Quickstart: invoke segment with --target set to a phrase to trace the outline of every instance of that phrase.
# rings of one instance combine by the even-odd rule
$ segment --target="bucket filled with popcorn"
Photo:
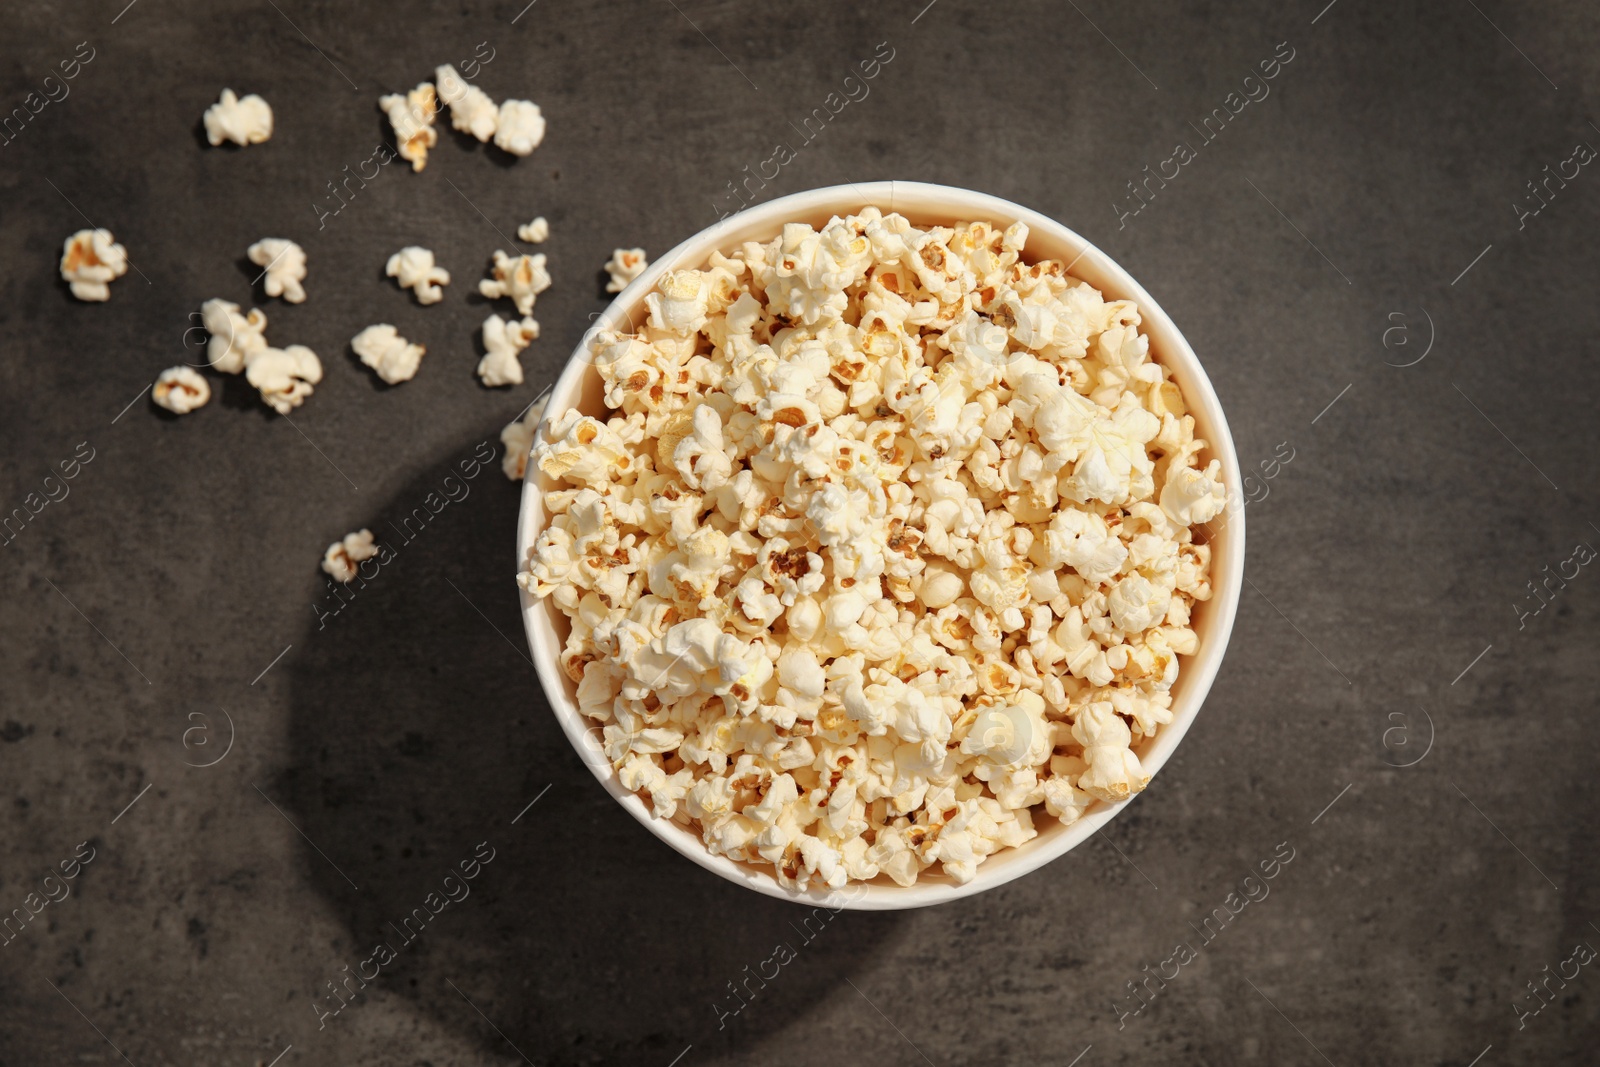
[[[1149,783],[1193,721],[1221,663],[1242,586],[1244,535],[1237,456],[1219,403],[1198,359],[1168,317],[1127,273],[1071,230],[1035,212],[981,193],[916,183],[882,182],[815,190],[749,208],[681,244],[630,283],[579,346],[551,394],[528,463],[518,539],[518,576],[532,655],[553,710],[584,759],[629,812],[695,863],[766,894],[865,910],[922,906],[982,891],[1033,870],[1085,840]]]

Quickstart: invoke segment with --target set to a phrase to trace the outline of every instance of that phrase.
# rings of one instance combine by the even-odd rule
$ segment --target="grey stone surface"
[[[87,40],[95,56],[0,154],[0,508],[20,506],[85,441],[94,458],[0,553],[0,909],[13,909],[85,841],[94,859],[0,955],[0,1063],[513,1064],[1342,1064],[1584,1063],[1594,1056],[1600,977],[1587,965],[1535,1016],[1525,983],[1596,944],[1595,634],[1600,581],[1587,566],[1536,616],[1526,585],[1596,531],[1596,177],[1585,168],[1521,224],[1512,205],[1594,129],[1596,13],[1581,3],[1048,4],[727,2],[193,3],[12,4],[0,44],[0,106],[9,111]],[[614,245],[662,250],[713,221],[729,189],[884,40],[894,59],[759,195],[890,176],[981,188],[1062,218],[1131,269],[1183,327],[1218,387],[1246,466],[1295,449],[1249,514],[1249,577],[1229,655],[1199,723],[1147,793],[1100,837],[1033,875],[976,898],[918,913],[838,916],[738,1013],[717,1018],[728,988],[797,934],[804,911],[724,884],[665,849],[609,801],[560,736],[524,655],[510,573],[516,490],[490,465],[340,614],[318,621],[321,549],[349,529],[398,521],[551,379],[602,300],[597,272]],[[197,356],[191,316],[206,297],[252,298],[245,246],[266,234],[298,239],[311,257],[305,305],[266,304],[272,337],[321,352],[327,377],[291,424],[231,378],[199,414],[167,418],[140,393],[162,367]],[[491,95],[535,98],[551,123],[544,146],[515,164],[447,132],[423,175],[390,164],[319,230],[315,204],[386,135],[375,100],[475,51],[494,49],[477,80]],[[472,375],[483,304],[471,289],[501,234],[538,213],[552,220],[551,273],[524,388],[489,392]],[[494,860],[349,1006],[320,1023],[315,1000],[484,841]],[[1114,1006],[1283,842],[1294,860],[1135,1017]],[[103,306],[75,303],[54,274],[61,241],[88,218],[115,231],[136,264]],[[203,148],[197,120],[223,86],[263,93],[278,114],[273,140],[245,150]],[[385,389],[347,351],[349,337],[382,320],[430,348],[416,382]],[[431,246],[456,278],[443,305],[421,309],[380,275],[386,255],[411,242]],[[1210,144],[1193,129],[1283,43],[1294,57]],[[1195,156],[1135,215],[1126,188],[1182,141]]]

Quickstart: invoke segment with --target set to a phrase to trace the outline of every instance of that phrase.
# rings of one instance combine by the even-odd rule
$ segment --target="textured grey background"
[[[1515,200],[1587,140],[1600,16],[1592,5],[1473,0],[1151,4],[681,0],[344,3],[100,1],[9,4],[0,47],[0,106],[12,109],[85,39],[97,56],[0,156],[0,507],[14,508],[84,441],[95,458],[0,554],[0,910],[15,907],[83,840],[97,851],[71,893],[0,950],[0,1063],[267,1064],[726,1064],[1513,1064],[1585,1062],[1600,1035],[1593,964],[1518,1028],[1526,982],[1585,942],[1599,946],[1593,758],[1597,579],[1586,566],[1542,613],[1517,623],[1529,582],[1596,531],[1596,177],[1585,170],[1519,230]],[[521,646],[510,560],[516,490],[491,467],[340,614],[317,626],[321,548],[352,527],[384,531],[549,382],[601,301],[597,271],[616,244],[662,250],[711,222],[743,166],[754,167],[883,40],[895,58],[761,196],[874,177],[929,180],[990,191],[1065,220],[1130,268],[1187,332],[1221,395],[1248,468],[1286,441],[1295,453],[1249,510],[1249,578],[1227,662],[1179,756],[1104,835],[1036,874],[976,898],[919,913],[840,916],[722,1029],[713,1006],[804,914],[702,874],[630,821],[591,779],[552,723]],[[230,378],[210,406],[179,421],[136,398],[161,368],[179,361],[202,299],[251,300],[244,248],[262,235],[292,236],[310,253],[307,304],[267,303],[272,339],[321,352],[327,377],[290,425]],[[423,175],[389,165],[319,232],[314,204],[386,134],[374,101],[483,43],[495,52],[476,80],[493,96],[534,98],[550,120],[545,145],[515,164],[447,132]],[[489,392],[472,375],[484,305],[471,290],[501,235],[537,213],[551,219],[550,271],[526,387]],[[363,994],[320,1029],[313,1001],[484,840],[496,859]],[[1271,889],[1121,1030],[1112,1004],[1283,841],[1296,852]],[[1283,41],[1296,57],[1148,206],[1119,225],[1117,202]],[[61,243],[87,217],[114,230],[136,265],[100,307],[73,302],[54,273]],[[272,141],[243,151],[202,148],[197,119],[223,86],[265,94],[278,115]],[[347,338],[384,320],[430,348],[416,381],[387,390],[353,360]],[[443,305],[422,309],[380,276],[385,255],[414,241],[433,248],[456,278]]]

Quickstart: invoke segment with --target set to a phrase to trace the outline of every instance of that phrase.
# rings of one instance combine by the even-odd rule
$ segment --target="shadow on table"
[[[671,851],[620,809],[577,757],[554,720],[526,654],[514,581],[514,530],[519,491],[499,471],[500,442],[492,435],[483,443],[469,440],[417,478],[365,523],[393,555],[336,599],[323,582],[293,672],[292,761],[273,787],[312,843],[302,850],[309,877],[343,918],[350,937],[327,947],[326,979],[346,980],[346,964],[383,994],[405,996],[452,1028],[479,1037],[487,1051],[508,1041],[536,1063],[633,1062],[667,1064],[687,1046],[738,1048],[791,1022],[836,989],[900,922],[898,915],[842,913],[824,926],[800,906],[763,897],[719,879]],[[798,953],[764,988],[756,976],[781,941]],[[340,1005],[326,985],[305,995],[330,1011]],[[729,981],[756,992],[742,1011],[729,993]],[[471,881],[449,875],[489,854]],[[365,995],[353,998],[340,1014],[366,1011]]]

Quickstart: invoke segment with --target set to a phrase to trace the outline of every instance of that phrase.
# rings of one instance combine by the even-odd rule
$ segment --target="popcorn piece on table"
[[[642,248],[626,249],[617,248],[613,253],[605,268],[611,277],[605,290],[609,293],[619,293],[648,267],[646,253]]]
[[[399,155],[412,164],[415,173],[425,169],[429,150],[437,145],[438,135],[434,122],[441,105],[434,87],[430,82],[424,82],[404,95],[388,94],[380,98],[379,105],[388,118],[395,137]]]
[[[518,357],[520,352],[539,336],[539,324],[531,318],[507,321],[496,315],[492,315],[482,324],[482,341],[487,353],[479,361],[477,373],[485,385],[493,387],[523,383],[523,372]]]
[[[357,564],[378,555],[378,550],[370,530],[364,528],[359,531],[348,534],[341,540],[329,545],[321,564],[322,570],[341,583],[348,583],[357,576]]]
[[[924,229],[870,207],[817,229],[800,223],[690,270],[672,271],[646,299],[649,319],[633,333],[598,332],[590,352],[609,410],[598,416],[556,411],[541,435],[521,421],[504,430],[506,473],[520,472],[522,456],[563,487],[544,494],[547,518],[518,582],[536,597],[549,597],[573,623],[560,659],[625,788],[649,795],[655,814],[695,829],[711,852],[768,868],[784,887],[832,886],[881,876],[907,886],[929,873],[966,883],[989,856],[1032,840],[1036,815],[1073,823],[1097,804],[1125,800],[1148,783],[1136,750],[1172,719],[1172,687],[1200,639],[1188,625],[1193,604],[1210,596],[1210,551],[1193,530],[1226,501],[1218,464],[1197,465],[1204,448],[1170,372],[1152,356],[1134,303],[1108,300],[1054,261],[1024,262],[1027,228],[975,222]]]
[[[152,398],[157,405],[176,414],[186,414],[207,403],[211,395],[210,387],[206,379],[187,366],[173,366],[161,372],[152,388]]]
[[[430,250],[416,246],[407,246],[389,258],[386,265],[386,275],[395,278],[401,287],[412,289],[419,304],[430,305],[439,302],[443,297],[442,285],[450,284],[449,271],[435,265],[434,254]]]
[[[202,324],[209,334],[207,355],[212,368],[224,373],[237,374],[244,370],[250,358],[267,347],[264,333],[267,323],[266,314],[253,307],[247,315],[241,315],[239,305],[218,298],[205,301],[201,308]]]
[[[251,262],[262,268],[265,276],[264,289],[268,298],[280,296],[289,303],[301,303],[306,299],[302,283],[306,275],[306,254],[296,242],[280,238],[265,238],[251,245],[247,254]]]
[[[285,415],[302,404],[322,377],[322,366],[316,354],[304,345],[290,345],[283,349],[266,347],[250,356],[245,368],[246,379],[260,392],[262,399],[278,412]]]
[[[549,225],[544,216],[535,217],[530,223],[519,226],[517,232],[518,239],[530,243],[542,243],[549,237]]]
[[[527,156],[542,142],[546,124],[538,105],[528,101],[509,99],[501,104],[498,113],[494,138],[495,145],[508,153],[518,156]]]
[[[464,81],[453,65],[443,64],[435,70],[435,85],[439,100],[450,107],[452,128],[469,133],[481,142],[488,142],[496,133],[500,110],[491,98],[481,90]]]
[[[530,316],[538,295],[550,287],[552,280],[545,267],[546,258],[545,254],[509,256],[502,250],[497,249],[494,254],[490,277],[479,281],[479,293],[490,299],[511,298],[521,316]]]
[[[507,424],[501,431],[500,438],[505,448],[502,460],[502,470],[508,479],[519,482],[523,480],[529,455],[548,402],[549,389],[519,417]]]
[[[111,231],[103,229],[83,229],[70,236],[64,244],[60,265],[62,279],[69,283],[73,296],[82,301],[96,302],[110,299],[109,283],[125,274],[128,264],[127,250],[115,241]]]
[[[363,364],[373,369],[384,382],[391,384],[407,381],[414,377],[426,350],[424,346],[406,341],[391,324],[377,324],[366,328],[352,339],[352,348]]]
[[[253,94],[240,98],[229,88],[222,91],[219,101],[206,109],[202,120],[211,146],[219,146],[225,140],[241,146],[262,143],[269,139],[273,131],[273,112],[261,95]]]

